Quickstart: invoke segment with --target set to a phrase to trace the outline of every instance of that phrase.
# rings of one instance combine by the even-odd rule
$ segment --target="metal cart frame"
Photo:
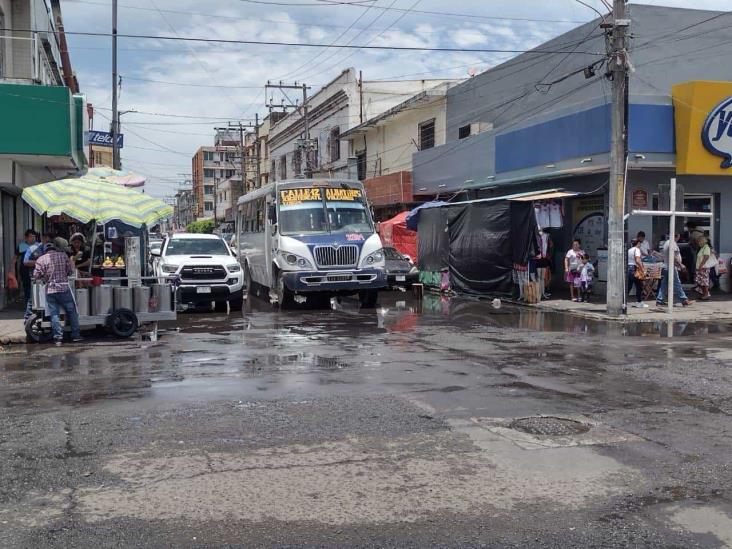
[[[152,338],[156,340],[158,328],[157,323],[163,321],[173,321],[177,320],[178,290],[174,277],[160,277],[150,276],[136,278],[135,281],[151,281],[172,283],[172,310],[149,312],[135,312],[129,309],[112,309],[109,314],[99,315],[79,315],[79,324],[81,329],[106,327],[113,335],[122,338],[130,337],[139,330],[140,326],[153,324]],[[51,321],[45,306],[45,295],[42,303],[37,289],[38,285],[34,282],[33,286],[32,315],[25,321],[25,329],[29,342],[42,343],[52,340]],[[92,282],[93,278],[77,278],[69,277],[70,287],[75,288],[76,282]],[[104,277],[102,281],[129,281],[130,277]],[[64,329],[65,333],[70,331],[69,323],[65,322]],[[118,324],[118,320],[124,322],[124,331]]]

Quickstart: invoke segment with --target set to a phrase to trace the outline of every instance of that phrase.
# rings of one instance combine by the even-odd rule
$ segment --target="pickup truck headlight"
[[[170,264],[163,264],[161,268],[164,273],[176,273],[179,267],[178,265]]]
[[[302,269],[312,268],[312,263],[308,259],[293,253],[285,252],[280,252],[281,256],[289,267],[297,268]]]
[[[373,252],[364,258],[361,263],[363,267],[373,267],[384,266],[385,263],[383,250],[380,249]]]
[[[242,271],[241,270],[241,268],[239,264],[233,264],[231,265],[227,265],[227,269],[230,273],[234,273]]]

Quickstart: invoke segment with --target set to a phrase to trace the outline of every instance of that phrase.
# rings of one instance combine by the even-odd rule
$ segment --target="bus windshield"
[[[360,202],[351,202],[327,201],[328,219],[331,233],[373,233],[370,218],[365,206]]]
[[[278,223],[281,234],[289,235],[357,233],[373,234],[373,225],[366,205],[361,200],[363,192],[359,189],[328,188],[323,191],[319,188],[302,188],[300,189],[287,189],[280,192],[280,198]]]

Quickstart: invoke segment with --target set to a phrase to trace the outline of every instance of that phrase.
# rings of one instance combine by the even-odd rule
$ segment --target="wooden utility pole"
[[[627,32],[630,22],[626,17],[626,0],[614,0],[612,31],[611,35],[610,72],[612,79],[611,136],[609,178],[608,250],[607,309],[607,313],[612,316],[620,316],[624,311],[624,297],[626,278],[624,235],[624,216],[626,185],[625,177],[626,173],[627,142],[626,121],[628,73],[629,62],[626,42]]]

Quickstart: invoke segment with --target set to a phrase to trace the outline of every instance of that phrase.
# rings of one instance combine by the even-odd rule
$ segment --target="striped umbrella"
[[[172,215],[174,209],[161,200],[98,177],[87,175],[81,177],[63,179],[38,185],[24,189],[22,197],[37,213],[51,216],[65,214],[83,223],[95,220],[99,223],[106,223],[112,221],[121,221],[132,226],[139,227],[144,224],[150,226]]]
[[[144,186],[146,180],[145,176],[125,170],[116,170],[112,168],[103,166],[101,167],[97,167],[89,168],[85,175],[101,178],[113,183],[119,184],[126,187],[139,187]]]

